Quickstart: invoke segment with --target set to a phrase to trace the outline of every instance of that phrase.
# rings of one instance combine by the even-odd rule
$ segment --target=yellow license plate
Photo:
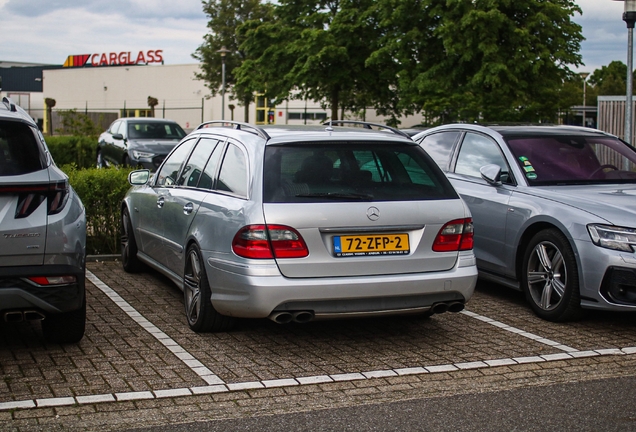
[[[337,257],[362,256],[385,255],[400,255],[409,253],[409,238],[408,234],[400,233],[395,234],[371,234],[348,236],[337,236],[333,237],[334,255]]]

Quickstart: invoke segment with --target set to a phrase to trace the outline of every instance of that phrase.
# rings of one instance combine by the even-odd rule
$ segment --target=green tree
[[[244,83],[238,84],[234,78],[233,71],[243,63],[248,57],[245,50],[240,49],[241,41],[236,30],[243,23],[250,20],[258,22],[266,20],[270,13],[271,5],[267,4],[261,4],[260,0],[202,0],[203,10],[209,18],[208,27],[209,33],[205,35],[203,44],[197,48],[193,57],[201,62],[201,73],[197,74],[197,78],[205,81],[213,96],[221,92],[222,88],[222,67],[223,59],[219,51],[224,47],[230,51],[225,57],[226,71],[226,90],[244,106],[245,112],[245,120],[249,122],[249,106],[253,99],[253,95],[259,89],[250,87]]]
[[[612,61],[607,65],[595,70],[590,76],[588,80],[589,84],[595,89],[597,95],[626,95],[627,66],[620,61]]]
[[[582,28],[570,19],[576,13],[581,13],[580,8],[571,0],[380,0],[376,6],[384,16],[386,49],[391,49],[391,62],[384,61],[386,67],[393,67],[399,77],[400,98],[403,103],[422,107],[424,111],[444,121],[526,121],[553,120],[558,109],[558,101],[554,96],[562,86],[563,81],[572,75],[569,65],[581,65],[580,46]]]
[[[366,63],[378,46],[381,27],[374,13],[373,0],[282,0],[275,6],[273,19],[269,22],[248,22],[239,29],[244,41],[242,48],[250,53],[250,58],[235,72],[237,81],[253,88],[261,88],[267,97],[279,103],[287,99],[309,99],[327,102],[331,110],[331,118],[337,120],[343,110],[358,111],[372,105],[397,107],[396,87],[388,85],[395,82],[395,77],[383,69],[383,65]]]
[[[473,120],[522,121],[555,120],[561,102],[554,96],[563,88],[563,82],[575,76],[568,66],[580,66],[581,27],[570,19],[582,10],[571,0],[281,0],[274,7],[273,20],[268,22],[248,22],[238,29],[244,41],[241,47],[251,55],[235,72],[237,82],[248,84],[250,88],[262,88],[268,97],[280,101],[289,98],[306,98],[329,101],[333,119],[338,119],[338,109],[360,110],[370,106],[392,117],[421,110],[440,121]]]

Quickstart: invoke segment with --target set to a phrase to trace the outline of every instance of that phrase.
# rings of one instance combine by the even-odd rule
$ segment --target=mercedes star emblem
[[[367,216],[371,221],[375,221],[379,219],[380,215],[380,212],[378,208],[373,206],[371,207],[369,207],[367,211]]]

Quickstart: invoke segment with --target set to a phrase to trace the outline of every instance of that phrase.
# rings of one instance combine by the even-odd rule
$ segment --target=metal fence
[[[625,114],[626,96],[598,96],[598,119],[597,121],[598,129],[617,136],[623,140],[625,137]],[[632,123],[632,136],[634,136],[634,126]],[[632,102],[636,104],[636,101]]]
[[[87,115],[95,125],[104,130],[116,119],[122,117],[147,117],[151,116],[151,110],[148,106],[130,105],[123,101],[121,107],[90,107],[87,101],[83,107],[54,107],[51,111],[51,118],[49,119],[46,109],[31,109],[30,112],[32,117],[44,119],[39,126],[46,134],[51,129],[53,135],[61,134],[65,133],[63,126],[62,116],[64,112],[74,110],[79,114]],[[203,122],[204,114],[204,98],[199,106],[187,106],[167,105],[165,101],[159,105],[155,107],[154,117],[161,118],[183,117],[184,111],[186,117],[191,118],[195,123],[199,121]],[[52,124],[50,129],[49,125],[50,120]]]

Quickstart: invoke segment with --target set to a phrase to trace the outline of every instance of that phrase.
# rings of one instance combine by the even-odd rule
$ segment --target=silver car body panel
[[[26,218],[15,218],[18,202],[18,193],[0,195],[0,225],[2,229],[0,236],[0,266],[5,267],[24,265],[42,265],[44,261],[47,235],[47,205],[46,200],[40,204],[36,210]],[[0,182],[3,186],[33,184],[49,184],[49,169],[44,169],[37,172],[21,175],[1,177]]]
[[[458,252],[441,253],[432,251],[432,244],[439,231],[445,223],[457,218],[458,213],[466,215],[464,204],[459,200],[438,201],[336,203],[290,204],[264,204],[265,220],[268,224],[281,224],[293,227],[302,235],[309,249],[310,253],[308,257],[297,259],[282,259],[277,261],[281,273],[289,278],[400,274],[449,270],[456,264]],[[343,257],[334,257],[333,237],[337,235],[354,234],[381,234],[383,233],[406,233],[409,237],[410,254],[406,255],[384,256]],[[380,218],[374,222],[367,217],[367,210],[373,206],[379,210]],[[382,221],[391,221],[391,226],[385,226]],[[431,205],[435,205],[435,212],[430,211]]]
[[[212,303],[219,312],[225,315],[252,318],[263,318],[269,316],[273,310],[285,310],[285,304],[295,302],[311,305],[333,300],[335,310],[339,310],[340,314],[353,313],[353,310],[348,310],[344,302],[356,299],[369,299],[370,304],[382,304],[383,299],[403,297],[404,301],[399,309],[409,308],[411,296],[421,298],[426,310],[433,304],[436,298],[443,300],[455,299],[463,301],[473,296],[477,273],[473,252],[462,252],[462,258],[457,260],[454,267],[449,270],[437,272],[371,276],[287,278],[281,275],[273,261],[269,264],[259,262],[252,265],[241,265],[220,259],[216,256],[207,256],[207,261],[211,268],[216,288],[212,294]],[[382,309],[369,307],[363,315],[370,315]],[[427,296],[432,299],[427,301]]]

